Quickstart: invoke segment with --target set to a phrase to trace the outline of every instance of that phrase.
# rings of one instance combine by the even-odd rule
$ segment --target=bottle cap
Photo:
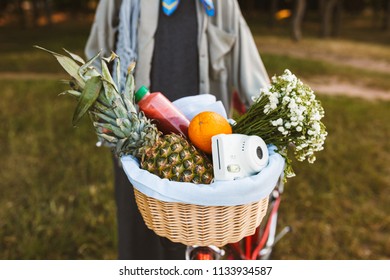
[[[149,94],[149,89],[147,87],[143,86],[141,86],[137,91],[135,94],[135,102],[138,103],[148,92]]]

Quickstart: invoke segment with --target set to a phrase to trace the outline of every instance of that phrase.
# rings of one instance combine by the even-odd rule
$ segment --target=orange
[[[207,153],[211,154],[212,150],[212,143],[211,139],[214,135],[221,134],[231,134],[232,130],[231,126],[227,120],[224,117],[217,113],[208,111],[204,111],[196,115],[191,121],[188,128],[188,135],[190,140],[194,146],[203,151]]]

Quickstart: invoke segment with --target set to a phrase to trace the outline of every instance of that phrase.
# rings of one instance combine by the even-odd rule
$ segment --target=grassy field
[[[2,101],[0,107],[1,130],[0,134],[2,159],[0,165],[1,191],[0,206],[0,258],[5,259],[54,259],[115,258],[115,213],[112,189],[110,155],[108,151],[94,147],[95,137],[87,119],[77,128],[71,127],[70,116],[75,104],[73,99],[59,97],[55,94],[62,86],[56,81],[43,81],[3,81]]]
[[[324,152],[319,155],[314,165],[300,164],[296,165],[297,176],[287,183],[283,204],[281,208],[281,216],[282,224],[292,226],[294,230],[292,234],[281,241],[275,252],[274,258],[288,259],[388,259],[390,255],[390,242],[388,235],[390,229],[389,204],[390,186],[390,145],[389,102],[375,103],[369,103],[362,100],[349,98],[320,96],[326,113],[325,123],[329,133]]]
[[[116,236],[115,209],[110,152],[106,148],[95,148],[96,139],[88,119],[83,120],[77,128],[72,127],[71,120],[75,102],[71,97],[56,96],[63,87],[58,78],[50,76],[45,77],[44,73],[63,73],[60,68],[51,57],[30,47],[35,44],[59,51],[63,47],[81,54],[89,29],[88,25],[77,26],[67,25],[56,28],[54,37],[52,29],[44,28],[35,33],[30,30],[0,29],[0,37],[7,39],[0,46],[0,82],[2,86],[0,108],[0,150],[2,157],[0,164],[0,259],[116,259]],[[295,163],[296,176],[287,183],[281,208],[280,226],[291,225],[294,231],[280,241],[273,255],[274,259],[390,259],[390,218],[388,214],[390,210],[390,101],[366,101],[362,99],[341,97],[330,97],[319,92],[318,96],[326,111],[325,123],[329,133],[324,152],[318,154],[317,161],[314,165]],[[335,75],[352,82],[357,79],[365,79],[366,83],[385,89],[390,87],[388,75],[370,71],[360,72],[349,67],[340,67],[328,62],[264,53],[263,58],[270,73],[278,73],[288,67],[299,76],[306,77]],[[279,35],[265,34],[269,40],[277,40]],[[26,76],[25,72],[42,74],[38,76]],[[6,72],[13,72],[11,76],[1,76]],[[328,45],[324,43],[325,51]]]

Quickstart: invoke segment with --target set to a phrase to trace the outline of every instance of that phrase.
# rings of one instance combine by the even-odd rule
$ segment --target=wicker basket
[[[134,188],[136,202],[139,210],[148,228],[154,231],[157,235],[165,237],[172,241],[190,245],[206,246],[210,245],[221,246],[239,241],[246,236],[252,235],[260,224],[266,213],[268,205],[268,197],[264,198],[257,202],[244,205],[232,206],[204,206],[173,202],[164,202],[148,196]]]
[[[131,156],[125,156],[121,158],[123,168],[133,186],[137,205],[146,225],[158,235],[169,239],[174,242],[190,245],[205,246],[214,245],[219,247],[231,243],[237,242],[246,236],[253,235],[266,214],[268,206],[268,197],[276,185],[284,169],[284,158],[279,154],[275,152],[273,147],[269,147],[270,156],[268,165],[258,174],[238,180],[226,181],[216,181],[209,185],[176,182],[163,179],[140,168],[138,161]]]

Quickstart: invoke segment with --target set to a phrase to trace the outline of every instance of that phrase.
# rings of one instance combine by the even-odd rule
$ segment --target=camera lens
[[[259,159],[262,159],[263,157],[263,152],[260,146],[258,146],[256,150],[257,155]]]

